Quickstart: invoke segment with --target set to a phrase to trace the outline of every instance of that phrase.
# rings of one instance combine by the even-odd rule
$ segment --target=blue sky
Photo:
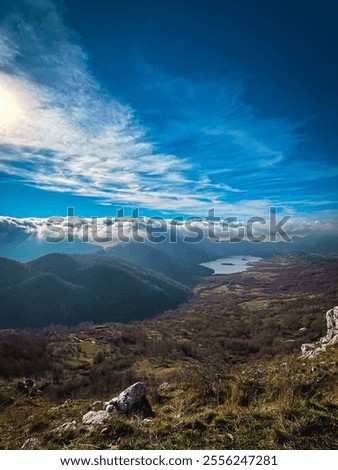
[[[282,213],[309,220],[333,220],[337,217],[338,87],[338,6],[335,0],[275,0],[231,0],[159,1],[55,0],[1,0],[0,5],[0,186],[1,214],[19,217],[65,215],[68,207],[85,216],[115,215],[117,208],[140,208],[143,215],[204,215],[213,207],[220,216],[232,215],[240,218],[267,214],[269,206],[278,206]]]

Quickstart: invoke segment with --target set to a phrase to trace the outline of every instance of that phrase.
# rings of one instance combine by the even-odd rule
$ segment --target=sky
[[[66,214],[69,206],[82,216],[114,216],[120,207],[127,212],[139,207],[141,215],[206,215],[213,207],[219,216],[253,217],[266,215],[271,205],[298,220],[337,221],[338,133],[338,3],[334,0],[184,0],[119,0],[0,0],[0,215],[18,217],[45,217]]]

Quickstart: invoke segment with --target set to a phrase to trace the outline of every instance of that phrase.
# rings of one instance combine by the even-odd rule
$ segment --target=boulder
[[[110,412],[116,410],[127,415],[134,413],[139,413],[145,418],[154,416],[154,414],[150,404],[146,396],[146,387],[142,382],[138,382],[127,388],[127,389],[120,393],[120,395],[105,403],[104,408],[107,412]]]
[[[109,418],[109,414],[108,412],[104,410],[99,410],[101,411],[90,411],[85,414],[82,419],[82,423],[86,425],[99,425],[105,423]]]
[[[323,337],[317,342],[313,343],[306,343],[301,346],[302,357],[307,358],[312,358],[325,351],[328,346],[338,343],[338,306],[326,311],[327,334]]]
[[[35,450],[39,443],[38,439],[34,438],[28,438],[24,443],[21,448],[21,450]]]
[[[68,431],[75,431],[77,426],[76,420],[71,422],[68,422],[51,430],[51,433],[60,434],[61,434]]]

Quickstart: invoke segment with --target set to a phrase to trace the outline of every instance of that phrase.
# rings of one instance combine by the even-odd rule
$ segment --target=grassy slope
[[[300,343],[318,338],[325,330],[324,311],[338,303],[337,261],[282,259],[262,262],[250,272],[226,277],[213,277],[197,289],[194,298],[177,310],[161,317],[130,325],[114,324],[101,327],[82,325],[75,329],[57,328],[48,331],[49,342],[43,354],[43,340],[37,352],[40,356],[46,355],[45,371],[35,371],[39,386],[52,381],[42,396],[24,397],[15,391],[16,378],[0,381],[0,449],[18,449],[29,436],[39,438],[39,448],[158,449],[338,449],[338,347],[332,348],[314,360],[304,360],[299,357]],[[140,417],[127,418],[114,414],[106,425],[90,428],[81,424],[82,415],[91,409],[100,409],[103,402],[138,379],[147,383],[149,397],[157,416],[147,423]],[[74,419],[78,424],[77,430],[56,435],[50,431],[57,426]],[[304,334],[298,331],[303,325],[308,328]]]
[[[57,407],[45,397],[24,398],[9,391],[15,400],[15,404],[4,409],[0,415],[0,448],[5,449],[18,449],[28,437],[36,437],[40,440],[39,448],[56,449],[115,449],[315,449],[337,449],[338,409],[337,365],[338,361],[338,349],[331,348],[327,353],[312,361],[305,361],[294,355],[272,360],[255,362],[224,371],[217,371],[209,365],[201,365],[190,369],[189,384],[182,373],[181,378],[175,369],[154,368],[151,364],[143,362],[135,366],[151,384],[148,388],[149,397],[157,417],[147,423],[140,417],[126,418],[112,413],[109,423],[91,428],[81,424],[82,415],[90,409],[100,409],[100,404],[93,404],[94,400],[75,399],[66,401],[63,405]],[[57,426],[74,419],[78,424],[78,430],[57,435],[50,431]],[[165,379],[168,384],[160,388],[157,384]],[[2,391],[6,390],[6,385],[2,383]]]

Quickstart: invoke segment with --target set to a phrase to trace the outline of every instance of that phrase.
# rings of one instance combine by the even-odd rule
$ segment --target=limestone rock
[[[76,420],[71,422],[68,422],[51,430],[51,433],[60,434],[61,434],[64,432],[71,431],[75,431],[77,426]]]
[[[108,413],[114,410],[114,409],[125,414],[138,413],[142,414],[144,418],[154,416],[151,406],[146,396],[146,388],[144,384],[140,382],[137,382],[122,392],[121,392],[119,396],[114,398],[108,402],[105,403],[104,408]]]
[[[307,358],[312,358],[325,351],[328,346],[338,343],[338,305],[332,309],[326,312],[327,330],[326,336],[322,337],[318,342],[314,343],[308,343],[301,346],[302,357]]]
[[[114,405],[110,404],[107,404],[105,408],[105,410],[109,413],[116,411],[117,411],[117,409]]]
[[[327,327],[327,335],[322,339],[329,345],[336,344],[338,341],[338,306],[337,306],[330,310],[326,313]]]
[[[104,410],[99,410],[101,411],[90,411],[85,414],[82,419],[82,423],[88,425],[99,425],[105,423],[109,418],[109,414],[108,412]]]
[[[21,448],[21,450],[35,450],[39,443],[38,439],[34,438],[28,438],[24,443]]]

